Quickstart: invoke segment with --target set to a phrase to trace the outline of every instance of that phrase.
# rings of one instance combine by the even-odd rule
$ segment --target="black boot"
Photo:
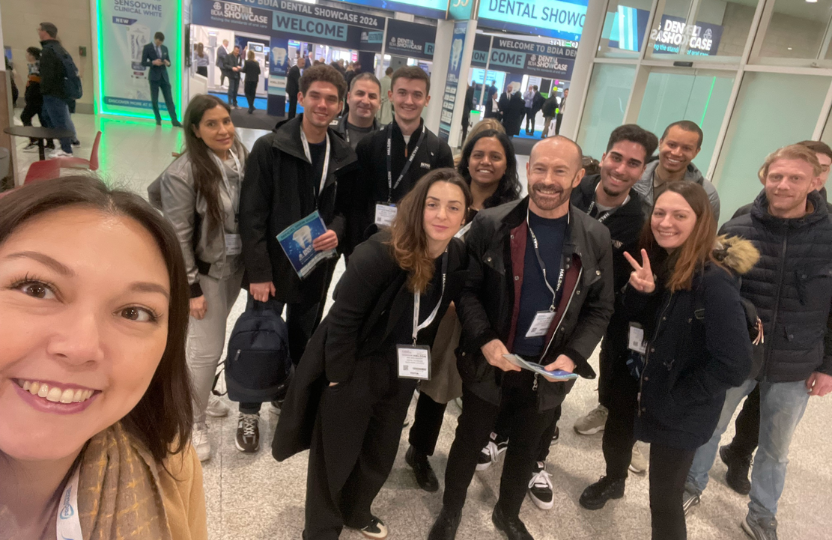
[[[509,517],[504,514],[498,502],[493,511],[492,516],[492,521],[496,528],[506,534],[508,540],[534,540],[532,536],[528,531],[525,526],[518,516]]]
[[[599,481],[587,487],[583,492],[579,500],[580,505],[586,509],[595,510],[603,508],[607,501],[611,499],[620,499],[624,495],[626,479],[611,479],[608,477],[602,477]]]
[[[726,482],[731,489],[742,495],[749,495],[751,486],[748,476],[751,464],[751,460],[750,456],[741,456],[734,452],[730,445],[720,447],[719,453],[722,460],[728,467],[726,474]]]
[[[461,520],[461,513],[453,514],[446,511],[444,506],[432,527],[427,540],[454,540]]]
[[[420,488],[428,492],[436,492],[439,488],[438,480],[430,464],[426,455],[418,451],[412,446],[410,446],[405,457],[406,463],[412,468],[417,482]]]

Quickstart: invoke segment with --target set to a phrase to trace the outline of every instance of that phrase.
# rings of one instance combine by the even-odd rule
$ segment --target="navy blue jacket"
[[[157,66],[152,64],[153,61],[158,59],[170,61],[168,50],[167,46],[161,45],[160,47],[162,54],[161,58],[158,56],[155,43],[150,43],[144,46],[141,62],[143,66],[149,67],[148,80],[152,82],[159,81],[163,81],[169,83],[169,78],[166,65]]]

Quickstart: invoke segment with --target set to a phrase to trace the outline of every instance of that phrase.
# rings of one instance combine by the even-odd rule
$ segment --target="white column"
[[[438,133],[441,113],[442,103],[450,54],[450,49],[453,38],[453,29],[455,21],[451,20],[437,20],[437,27],[431,77],[430,101],[425,116],[425,124],[434,134]]]

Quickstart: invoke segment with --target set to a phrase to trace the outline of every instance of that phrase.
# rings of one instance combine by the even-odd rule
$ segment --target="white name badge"
[[[226,255],[232,256],[241,254],[242,249],[242,244],[241,235],[237,234],[225,234],[225,239]]]
[[[556,314],[554,311],[538,311],[525,336],[526,338],[530,338],[546,336],[553,320]]]
[[[628,348],[641,354],[646,354],[646,342],[644,338],[644,332],[643,328],[636,326],[631,322],[629,327]]]
[[[431,365],[430,348],[426,346],[414,345],[397,345],[398,369],[398,376],[402,378],[422,380],[430,380],[430,369]]]
[[[397,208],[395,205],[387,204],[377,203],[375,213],[375,225],[390,227],[397,214]]]

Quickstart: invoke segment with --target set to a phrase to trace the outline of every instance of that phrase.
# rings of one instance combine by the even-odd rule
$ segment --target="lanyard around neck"
[[[421,329],[428,327],[434,320],[442,303],[446,281],[448,261],[448,252],[446,247],[442,261],[442,284],[440,297],[438,302],[426,320],[421,325],[418,322],[420,311],[420,294],[414,291],[413,331],[412,334],[413,344],[416,345],[418,333]]]
[[[531,237],[535,254],[543,274],[544,282],[553,296],[550,311],[555,312],[555,303],[557,299],[557,295],[562,287],[565,273],[563,263],[561,266],[556,288],[553,289],[548,280],[546,266],[540,254],[538,241],[531,227],[529,220],[529,215],[530,211],[527,208],[527,217],[526,219],[527,227]],[[567,226],[569,221],[569,217],[567,213]]]
[[[324,188],[328,172],[330,157],[330,142],[328,132],[325,137],[326,143],[325,158],[318,193],[319,196]],[[308,141],[302,126],[300,130],[301,139],[306,157],[313,166],[311,154]]]
[[[391,155],[392,135],[394,121],[388,126],[387,149],[386,159],[387,167],[388,193],[388,203],[392,203],[392,198],[393,190],[397,189],[414,160],[419,148],[422,143],[425,136],[426,129],[422,125],[421,133],[414,149],[404,166],[394,185],[392,181],[392,159]]]
[[[235,194],[228,178],[224,163],[217,155],[211,152],[211,155],[220,169],[222,179],[232,203],[235,216],[238,213],[240,200]],[[236,171],[240,180],[242,180],[244,174],[241,165],[241,163],[233,150],[228,151],[235,163]]]

